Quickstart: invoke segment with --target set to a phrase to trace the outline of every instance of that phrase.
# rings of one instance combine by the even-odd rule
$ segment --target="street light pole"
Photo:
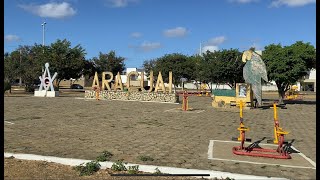
[[[44,22],[41,24],[43,28],[43,42],[42,44],[44,47],[45,43],[45,28],[46,22]]]
[[[19,85],[21,88],[22,84],[22,78],[20,73],[19,81]],[[22,52],[21,47],[19,51],[20,51],[20,69],[21,67],[21,59],[22,57],[21,56]]]

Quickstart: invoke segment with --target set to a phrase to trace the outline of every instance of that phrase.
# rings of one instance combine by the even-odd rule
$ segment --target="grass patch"
[[[141,155],[143,156],[138,156],[138,159],[142,161],[154,161],[154,159],[152,157],[148,156]]]

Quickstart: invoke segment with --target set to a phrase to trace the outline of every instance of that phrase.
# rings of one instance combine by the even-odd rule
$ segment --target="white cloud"
[[[217,51],[219,50],[218,46],[208,45],[203,47],[202,47],[201,51],[202,53],[206,53],[208,51],[212,52]]]
[[[107,0],[106,3],[106,5],[112,7],[116,8],[120,8],[125,7],[129,5],[129,3],[135,3],[139,1],[137,0]]]
[[[289,6],[290,7],[294,7],[303,6],[309,4],[316,3],[316,0],[274,0],[273,2],[272,0],[270,7],[279,7],[283,5]]]
[[[76,11],[72,8],[70,4],[66,2],[61,2],[63,3],[49,3],[41,5],[20,5],[18,6],[25,10],[41,17],[58,18],[62,18],[75,15],[76,13]]]
[[[6,42],[10,42],[19,41],[22,39],[16,35],[6,35],[5,37],[4,35],[4,39]]]
[[[247,3],[257,2],[260,0],[229,0],[229,2],[236,3],[244,4]]]
[[[210,45],[216,46],[217,45],[221,44],[226,41],[226,37],[222,36],[218,36],[220,37],[217,37],[209,39],[207,44]]]
[[[138,38],[142,37],[142,33],[138,32],[134,32],[129,35],[134,38]]]
[[[169,37],[182,37],[187,35],[187,29],[183,27],[175,27],[177,28],[169,29],[168,29],[163,32],[164,36]]]
[[[142,44],[137,46],[133,45],[129,45],[129,48],[134,48],[134,49],[146,52],[154,50],[162,47],[161,43],[157,42],[152,42],[144,41]]]
[[[218,45],[219,45],[225,42],[227,38],[224,36],[217,36],[219,37],[215,37],[208,40],[201,49],[201,53],[206,53],[207,50],[212,52],[220,50],[219,49]]]
[[[140,47],[141,49],[145,51],[149,51],[160,48],[161,46],[162,45],[158,42],[146,42],[146,41],[142,43]]]

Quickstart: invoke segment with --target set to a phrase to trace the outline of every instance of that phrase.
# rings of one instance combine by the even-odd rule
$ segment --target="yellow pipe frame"
[[[289,133],[289,132],[283,130],[280,126],[277,114],[277,108],[275,103],[273,104],[274,114],[274,122],[275,120],[274,124],[275,122],[274,131],[274,141],[272,141],[276,144],[278,144],[279,137],[281,134],[285,135]]]
[[[239,134],[238,141],[242,141],[241,135],[242,131],[246,131],[250,129],[246,127],[245,127],[243,122],[241,120],[239,128],[236,128],[239,130]],[[244,118],[243,117],[243,103],[241,99],[239,103],[240,111],[240,119]]]

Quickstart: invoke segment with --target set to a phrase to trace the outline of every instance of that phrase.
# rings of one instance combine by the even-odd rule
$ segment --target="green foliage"
[[[241,53],[236,49],[231,49],[229,50],[221,50],[213,52],[207,51],[207,53],[203,54],[203,60],[201,64],[200,65],[200,72],[203,73],[199,75],[204,82],[223,83],[224,83],[228,84],[231,88],[235,88],[235,83],[244,82],[243,75],[243,71],[244,63],[242,63],[241,58]]]
[[[87,77],[85,78],[89,78],[88,79],[94,76],[96,71],[97,71],[97,70],[93,61],[91,60],[87,60],[84,62],[83,75]]]
[[[74,78],[75,79],[79,78],[83,73],[83,69],[85,65],[85,49],[84,49],[79,45],[74,46],[76,47],[71,48],[71,42],[66,40],[67,39],[62,40],[58,39],[58,40],[50,45],[49,52],[49,56],[50,72],[52,73],[57,72],[58,74],[56,78],[58,82],[58,87],[59,85],[61,80],[66,79]]]
[[[125,68],[125,65],[124,60],[126,59],[120,56],[116,56],[115,51],[111,51],[107,54],[105,54],[101,52],[99,54],[99,58],[95,57],[91,60],[96,64],[96,69],[99,75],[102,72],[108,71],[113,73],[115,76],[118,72],[121,73],[123,72]]]
[[[313,46],[308,43],[304,43],[300,41],[298,41],[290,46],[286,46],[282,47],[279,43],[278,45],[273,44],[266,46],[262,56],[267,68],[268,79],[275,81],[278,88],[279,98],[279,102],[282,103],[286,91],[290,88],[289,86],[293,84],[299,80],[303,78],[303,76],[307,75],[309,70],[315,68],[316,54],[314,46]]]
[[[126,171],[127,169],[124,164],[123,161],[124,160],[118,160],[117,162],[113,163],[111,169],[115,171]]]
[[[4,81],[4,92],[11,89],[11,83],[7,81]]]
[[[18,76],[20,73],[20,59],[21,57],[19,51],[15,51],[11,53],[5,53],[4,56],[4,80],[9,82],[13,82]]]
[[[135,165],[137,166],[128,166],[128,173],[131,174],[137,174],[139,171],[139,165]]]
[[[144,155],[138,157],[138,159],[142,161],[154,161],[154,159],[152,157],[148,156],[142,156]]]
[[[99,162],[109,161],[113,155],[113,154],[107,151],[103,151],[102,153],[103,154],[99,156],[95,159]]]
[[[95,172],[96,172],[100,169],[101,165],[97,162],[96,161],[93,161],[89,162],[84,165],[83,165],[84,163],[81,164],[73,168],[77,171],[80,172],[79,176],[87,176],[91,175]]]
[[[172,53],[174,54],[167,54],[161,57],[154,60],[144,62],[144,68],[147,69],[147,73],[148,73],[152,70],[154,74],[154,79],[156,80],[158,76],[159,72],[161,72],[164,81],[168,83],[169,72],[172,71],[173,75],[173,84],[176,86],[180,84],[181,83],[180,79],[183,78],[187,78],[189,81],[192,76],[195,69],[194,65],[190,59],[186,56],[182,54],[176,53]]]

